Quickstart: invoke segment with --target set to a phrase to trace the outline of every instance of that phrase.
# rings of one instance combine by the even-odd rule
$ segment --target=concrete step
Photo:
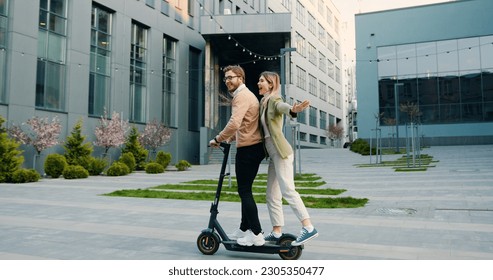
[[[224,154],[221,149],[218,149],[214,148],[211,153],[209,157],[209,164],[222,164],[223,158],[224,158]],[[235,144],[231,145],[229,153],[229,159],[233,165],[235,162],[235,157],[237,149]]]

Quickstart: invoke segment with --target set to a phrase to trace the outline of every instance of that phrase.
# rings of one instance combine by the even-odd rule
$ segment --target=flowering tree
[[[330,139],[337,140],[340,145],[340,141],[344,136],[344,128],[340,126],[336,125],[331,125],[326,132]]]
[[[154,120],[146,125],[144,132],[140,135],[138,139],[141,145],[149,149],[154,154],[156,153],[156,149],[166,144],[170,140],[171,136],[171,130],[163,124],[154,119]]]
[[[341,140],[344,135],[344,129],[341,127],[337,125],[333,125],[329,127],[328,131],[327,135],[328,133],[329,138],[334,139]]]
[[[125,135],[129,127],[128,121],[121,120],[119,113],[113,111],[111,119],[108,120],[106,110],[103,117],[102,115],[99,124],[95,130],[95,135],[97,140],[94,143],[94,145],[106,148],[104,154],[107,154],[108,150],[113,147],[118,147],[124,144],[126,140]]]
[[[26,133],[20,126],[14,125],[9,129],[9,133],[11,137],[23,144],[32,145],[35,149],[38,155],[40,155],[42,151],[59,143],[58,137],[59,137],[61,130],[61,125],[59,120],[57,116],[53,117],[50,123],[47,117],[45,118],[36,117],[29,119],[25,124],[29,125],[29,129]]]

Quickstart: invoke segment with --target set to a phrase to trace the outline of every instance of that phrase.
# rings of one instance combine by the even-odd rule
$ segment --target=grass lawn
[[[104,195],[108,196],[118,196],[142,198],[176,199],[191,200],[206,200],[213,201],[218,184],[218,180],[195,180],[176,184],[169,184],[161,185],[144,189],[134,189],[118,190]],[[369,200],[365,198],[339,197],[331,197],[347,191],[343,189],[334,189],[320,186],[326,185],[326,182],[319,180],[322,178],[314,174],[298,174],[295,179],[296,188],[305,204],[309,208],[352,208],[363,207]],[[253,190],[255,201],[258,203],[265,203],[265,195],[267,174],[259,174],[255,180]],[[237,192],[236,180],[231,180],[235,184],[230,188],[223,183],[223,185],[220,201],[241,202]],[[287,204],[285,200],[283,204]]]

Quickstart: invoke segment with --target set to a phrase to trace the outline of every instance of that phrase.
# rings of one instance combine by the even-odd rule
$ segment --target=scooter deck
[[[263,246],[245,246],[239,245],[236,241],[232,240],[234,241],[222,241],[222,242],[227,250],[236,251],[252,252],[263,253],[269,253],[274,254],[285,253],[289,252],[292,247],[291,245],[281,245],[265,243]]]

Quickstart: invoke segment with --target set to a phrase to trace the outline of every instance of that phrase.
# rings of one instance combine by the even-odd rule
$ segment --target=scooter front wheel
[[[211,234],[209,233],[202,233],[198,236],[197,241],[197,246],[200,252],[201,252],[206,255],[213,255],[219,248],[220,244],[220,240],[218,235],[215,232]]]
[[[302,251],[303,247],[301,246],[291,246],[289,250],[290,251],[279,253],[279,256],[284,260],[296,260],[300,258],[302,254]],[[282,246],[290,246],[292,242],[296,240],[297,239],[291,236],[284,236],[286,237],[281,237],[279,244]]]

